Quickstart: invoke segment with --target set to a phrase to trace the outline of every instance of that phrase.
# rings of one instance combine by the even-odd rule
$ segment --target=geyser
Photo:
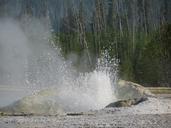
[[[117,75],[117,66],[115,61],[108,62],[107,53],[106,51],[98,60],[95,70],[91,72],[87,72],[83,73],[77,71],[72,65],[72,61],[65,60],[60,53],[60,48],[54,47],[53,42],[49,41],[50,37],[51,37],[49,23],[47,19],[43,19],[39,20],[27,17],[26,19],[19,22],[11,19],[0,19],[0,85],[8,85],[8,87],[19,89],[19,88],[23,88],[23,90],[29,92],[23,94],[21,90],[15,94],[22,94],[16,98],[14,97],[10,100],[5,102],[7,103],[0,102],[2,106],[8,105],[8,111],[13,110],[11,111],[23,112],[27,111],[32,113],[36,112],[41,113],[57,112],[59,111],[53,110],[60,106],[60,109],[67,111],[86,111],[92,109],[99,109],[103,108],[107,105],[115,100],[114,87],[116,83]],[[1,101],[4,97],[8,97],[9,93],[3,93]],[[116,68],[111,68],[112,65]]]

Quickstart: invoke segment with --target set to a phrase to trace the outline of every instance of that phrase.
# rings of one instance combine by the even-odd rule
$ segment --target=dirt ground
[[[72,113],[63,115],[51,116],[1,116],[0,119],[0,128],[171,128],[171,98],[168,98],[168,94],[167,97],[160,96],[157,98],[150,98],[150,99],[135,106],[130,107],[114,108],[107,108],[100,110],[92,111],[81,113]]]
[[[47,117],[49,116],[25,117],[4,117],[0,119],[0,127],[3,128],[170,128],[171,126],[171,114],[146,114],[136,115],[138,114],[132,115],[116,115],[112,115],[98,116],[94,115],[90,115],[72,116],[55,116]]]

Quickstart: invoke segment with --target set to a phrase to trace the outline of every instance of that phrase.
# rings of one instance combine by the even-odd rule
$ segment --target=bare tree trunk
[[[133,0],[132,11],[132,18],[133,16],[132,23],[133,21],[132,26],[132,48],[134,54],[135,46],[135,39],[136,25],[136,0]]]
[[[117,6],[117,12],[119,20],[119,25],[120,35],[123,36],[123,32],[122,23],[121,17],[119,9],[119,2],[118,0],[116,6],[117,4],[116,8]]]
[[[143,10],[145,25],[144,23],[145,27],[145,29],[146,37],[148,35],[148,31],[147,24],[148,20],[147,15],[147,1],[145,0],[143,0]]]
[[[86,50],[86,52],[89,62],[90,68],[92,65],[92,63],[89,51],[88,44],[86,40],[85,28],[84,17],[83,12],[83,8],[82,1],[80,0],[80,5],[79,14],[77,18],[76,17],[77,21],[76,19],[78,26],[78,36],[79,34],[78,38],[79,36],[79,41]]]

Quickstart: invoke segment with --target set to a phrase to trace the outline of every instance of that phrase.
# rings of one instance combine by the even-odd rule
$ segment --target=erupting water
[[[1,19],[0,22],[0,85],[9,85],[10,87],[21,88],[27,89],[27,90],[32,92],[44,90],[49,89],[49,91],[45,98],[39,99],[39,96],[36,97],[37,102],[44,100],[46,100],[45,104],[41,104],[44,106],[49,103],[48,100],[57,104],[61,106],[66,111],[83,111],[93,109],[100,109],[104,107],[110,103],[115,100],[114,87],[116,83],[117,75],[117,66],[114,60],[109,63],[108,57],[106,52],[100,58],[94,71],[86,73],[80,73],[73,67],[71,62],[64,59],[60,53],[59,48],[54,47],[50,44],[48,40],[50,36],[49,27],[43,24],[38,20],[34,19],[28,20],[25,22],[19,23],[10,19],[6,20]],[[20,99],[27,95],[26,94],[22,94]],[[8,97],[8,93],[2,95],[5,97]],[[52,89],[55,94],[52,94]],[[4,103],[0,102],[1,106]],[[18,100],[14,98],[13,101]]]

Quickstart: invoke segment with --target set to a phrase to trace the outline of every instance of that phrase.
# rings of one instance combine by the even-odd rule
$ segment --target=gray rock
[[[145,97],[141,97],[143,98],[130,99],[126,100],[121,100],[116,102],[110,103],[110,104],[106,106],[106,108],[113,107],[129,107],[133,105],[136,105],[149,99]]]
[[[118,85],[116,87],[116,91],[117,99],[122,100],[134,99],[145,98],[150,97],[154,97],[156,96],[149,91],[149,90],[142,86],[136,83],[131,82],[123,80],[119,80]]]

